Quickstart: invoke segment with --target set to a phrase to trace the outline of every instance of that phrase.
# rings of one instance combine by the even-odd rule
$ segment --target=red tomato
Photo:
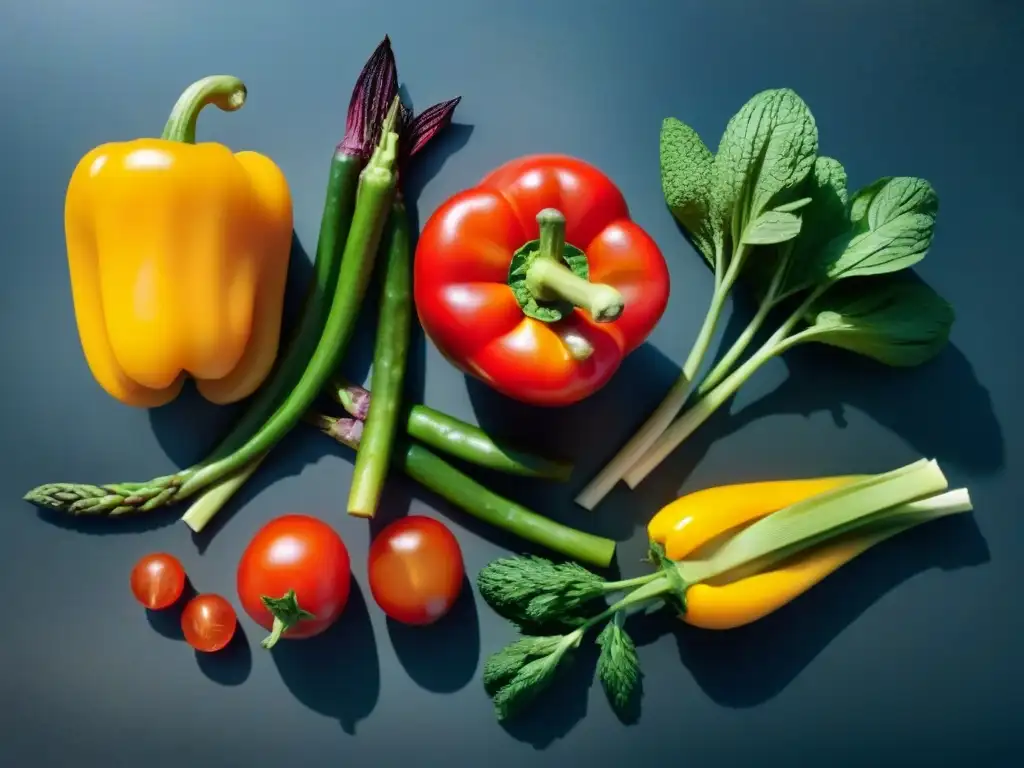
[[[324,631],[339,618],[348,600],[351,580],[349,554],[340,536],[326,523],[306,515],[288,514],[271,521],[258,531],[242,555],[237,574],[238,593],[245,612],[258,624],[273,633],[262,644],[268,649],[281,637],[297,639],[311,637]]]
[[[464,575],[464,567],[460,546],[451,531],[439,521],[423,516],[408,516],[390,524],[373,540],[369,553],[369,577],[371,592],[376,602],[389,617],[404,624],[423,625],[433,623],[449,611],[460,594]]]
[[[189,645],[200,652],[213,652],[223,649],[233,638],[237,625],[236,613],[228,601],[219,595],[213,594],[201,594],[189,601],[184,608],[181,619],[181,624],[184,636]]]
[[[182,594],[185,586],[185,571],[180,562],[170,554],[162,553],[154,553],[145,556],[138,561],[131,571],[130,580],[131,589],[136,599],[148,609],[159,610],[167,608],[176,602]]]

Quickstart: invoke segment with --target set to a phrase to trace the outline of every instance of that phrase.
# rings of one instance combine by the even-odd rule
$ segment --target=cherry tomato
[[[136,599],[148,609],[159,610],[167,608],[176,602],[182,594],[185,586],[185,571],[179,560],[167,553],[152,553],[141,558],[132,569],[130,577],[131,589]]]
[[[390,618],[406,624],[423,625],[435,622],[450,610],[460,594],[464,575],[464,567],[460,546],[451,531],[438,520],[422,516],[408,516],[392,523],[379,533],[371,545],[368,558],[370,588],[375,601]]]
[[[184,636],[189,645],[200,652],[213,652],[223,649],[233,638],[237,625],[236,613],[228,601],[220,595],[212,594],[202,594],[195,597],[186,604],[181,617],[181,624]]]
[[[258,531],[243,553],[238,567],[237,588],[243,609],[255,622],[273,633],[261,644],[269,649],[282,637],[294,639],[306,638],[322,633],[339,618],[348,600],[351,580],[349,554],[340,536],[323,521],[306,515],[290,514],[275,518]]]

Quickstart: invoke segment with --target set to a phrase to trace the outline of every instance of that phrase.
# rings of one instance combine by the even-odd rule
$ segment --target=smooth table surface
[[[493,3],[479,0],[129,3],[122,0],[49,0],[0,8],[0,149],[5,187],[0,212],[5,278],[0,285],[0,349],[5,457],[0,466],[0,580],[6,596],[1,644],[2,763],[13,766],[226,766],[628,764],[1008,766],[1021,763],[1024,546],[1022,345],[1018,329],[1024,262],[1020,234],[1023,124],[1020,92],[1024,5],[1006,0],[851,0],[843,3],[632,0]],[[77,522],[35,512],[20,496],[43,481],[139,481],[200,459],[237,412],[203,404],[194,392],[152,413],[119,405],[93,382],[78,343],[69,288],[61,218],[66,181],[79,157],[98,143],[158,134],[179,91],[198,77],[226,71],[247,81],[250,102],[238,114],[203,113],[200,137],[267,153],[282,166],[293,189],[297,238],[306,255],[314,248],[330,152],[343,132],[346,103],[358,70],[384,34],[391,36],[408,96],[418,107],[461,94],[455,124],[407,182],[420,223],[445,199],[509,158],[538,151],[567,152],[599,165],[622,187],[636,219],[655,236],[670,263],[673,291],[666,317],[605,390],[575,408],[543,414],[503,400],[454,371],[419,335],[411,383],[427,404],[576,458],[578,471],[568,488],[502,480],[494,485],[548,514],[617,538],[622,573],[640,574],[646,518],[678,491],[743,480],[886,470],[923,456],[937,456],[953,484],[970,487],[977,511],[901,536],[856,561],[777,614],[745,630],[720,635],[655,624],[636,631],[646,680],[642,718],[630,727],[615,721],[585,656],[525,720],[498,726],[480,682],[482,661],[513,633],[469,588],[452,616],[431,629],[407,629],[389,623],[370,598],[365,576],[368,525],[344,514],[352,456],[304,426],[287,438],[210,533],[193,538],[174,510],[135,520]],[[926,176],[942,198],[935,244],[917,272],[957,307],[951,347],[926,368],[896,372],[824,348],[803,350],[762,370],[729,406],[632,495],[620,487],[593,515],[571,505],[572,495],[666,391],[693,339],[711,294],[711,274],[681,236],[661,198],[657,152],[660,122],[670,114],[693,124],[714,147],[728,118],[758,89],[794,87],[816,114],[824,152],[842,159],[853,189],[886,174]],[[286,643],[272,654],[257,647],[261,631],[243,616],[244,639],[226,655],[199,658],[178,638],[174,619],[150,623],[127,589],[129,568],[146,551],[168,550],[182,559],[195,585],[234,600],[234,570],[243,546],[262,522],[291,510],[332,520],[350,548],[357,590],[339,626],[319,641]],[[407,512],[440,516],[457,532],[471,578],[490,560],[519,547],[402,480],[389,485],[385,520]],[[365,328],[345,370],[365,379],[370,351]],[[310,271],[302,254],[291,269],[292,308]],[[741,298],[727,333],[736,333],[752,310]]]

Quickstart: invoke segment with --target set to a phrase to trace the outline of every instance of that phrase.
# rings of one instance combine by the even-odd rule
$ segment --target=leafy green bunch
[[[503,721],[521,712],[550,684],[560,663],[581,645],[587,630],[605,623],[596,640],[601,649],[597,663],[597,675],[615,712],[623,719],[630,718],[641,696],[642,678],[635,644],[623,626],[629,608],[655,599],[668,600],[674,595],[681,600],[686,594],[674,563],[661,558],[662,571],[630,580],[611,582],[573,563],[554,563],[541,557],[523,556],[498,559],[482,569],[476,581],[481,594],[493,609],[516,625],[523,636],[486,659],[483,675],[484,688],[493,700],[498,719]],[[609,607],[603,598],[622,591],[629,594]]]
[[[838,160],[819,154],[817,124],[806,104],[790,89],[759,92],[730,120],[714,154],[693,128],[674,118],[664,120],[660,140],[661,179],[666,202],[689,239],[714,271],[714,290],[706,317],[674,387],[636,435],[581,493],[576,502],[592,509],[621,478],[633,488],[731,396],[767,361],[796,346],[816,342],[846,349],[893,367],[917,366],[933,357],[946,343],[955,316],[950,305],[929,286],[897,274],[922,260],[931,246],[939,198],[927,180],[911,177],[885,177],[849,195],[846,171]],[[705,359],[728,296],[741,278],[758,300],[758,309],[748,326],[696,387],[697,375]],[[775,329],[761,346],[745,357],[748,348],[777,309],[782,311]],[[692,395],[695,401],[679,416]]]

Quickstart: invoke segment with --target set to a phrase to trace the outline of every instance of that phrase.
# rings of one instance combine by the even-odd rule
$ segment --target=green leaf
[[[543,691],[547,688],[553,678],[555,672],[568,647],[560,643],[550,654],[529,661],[520,667],[508,682],[495,692],[492,698],[498,720],[503,721],[515,716],[527,706]]]
[[[617,614],[615,620],[609,621],[597,638],[596,643],[602,648],[597,663],[597,674],[608,699],[615,713],[624,721],[632,719],[635,715],[639,699],[642,692],[642,675],[635,645],[631,638],[618,622],[621,614]]]
[[[816,159],[813,173],[809,176],[806,191],[812,201],[808,210],[803,213],[804,225],[798,245],[797,253],[812,252],[844,230],[847,226],[846,209],[848,196],[846,171],[839,161],[831,157],[821,156]]]
[[[735,244],[748,224],[770,208],[792,202],[813,166],[818,146],[817,126],[808,107],[791,89],[766,90],[756,95],[729,121],[714,159],[711,197],[712,217],[722,230],[731,234]]]
[[[823,262],[825,266],[824,277],[835,279],[890,273],[911,267],[924,258],[931,243],[938,206],[938,199],[930,184],[921,178],[895,177],[872,189],[868,194],[857,193],[850,211],[858,216],[847,232],[831,240],[824,248]]]
[[[545,656],[555,651],[564,638],[561,634],[551,636],[527,636],[490,655],[484,664],[483,681],[485,690],[492,696],[502,687],[512,680],[522,667],[532,659]]]
[[[811,307],[808,319],[812,327],[804,333],[816,341],[849,350],[894,367],[909,367],[921,364],[932,358],[946,345],[955,317],[953,307],[929,286],[917,280],[894,276],[846,280],[832,287]]]
[[[663,191],[666,202],[675,218],[687,231],[697,247],[708,261],[713,264],[714,256],[714,246],[708,220],[709,199],[713,160],[713,155],[694,129],[674,117],[663,120],[660,137],[660,166]]]
[[[804,197],[791,202],[777,206],[774,210],[778,212],[794,212],[803,208],[810,204],[812,201],[812,197]]]
[[[477,586],[485,601],[498,613],[525,626],[532,627],[561,622],[578,623],[576,613],[589,602],[604,594],[605,580],[573,562],[555,563],[542,557],[522,556],[497,559],[483,568],[477,576]]]
[[[847,198],[846,173],[841,163],[831,157],[819,156],[815,161],[813,171],[806,180],[801,192],[808,196],[800,200],[810,200],[802,210],[800,234],[782,248],[770,249],[757,253],[749,262],[745,276],[759,298],[763,298],[777,271],[781,268],[785,272],[780,276],[775,298],[778,301],[808,288],[820,281],[823,270],[821,263],[823,245],[848,228],[846,213]]]
[[[751,245],[769,245],[781,243],[793,239],[801,232],[801,219],[792,213],[776,210],[772,210],[761,214],[744,231],[742,242]]]
[[[868,208],[871,202],[881,189],[891,181],[893,177],[884,177],[877,180],[871,184],[855,192],[849,203],[849,214],[848,219],[856,226],[860,226],[866,216]]]

